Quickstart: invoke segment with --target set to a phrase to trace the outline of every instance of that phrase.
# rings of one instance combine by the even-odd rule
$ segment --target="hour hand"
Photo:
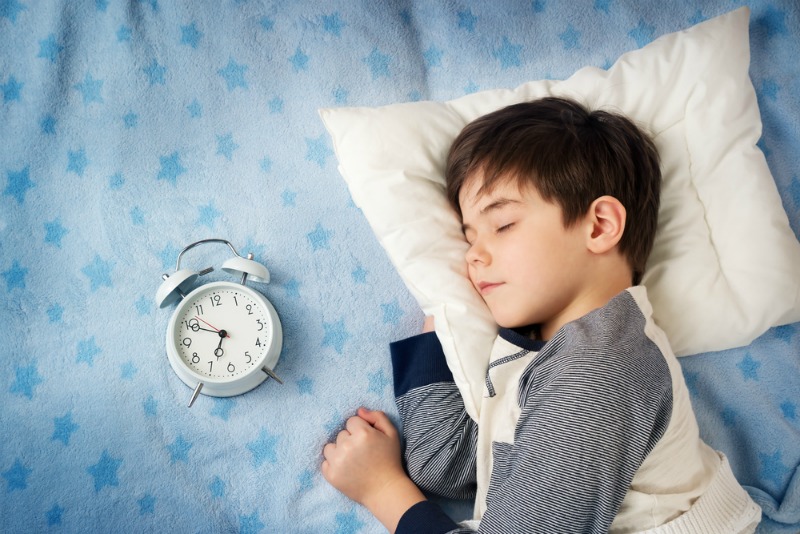
[[[198,321],[197,325],[197,329],[216,333],[220,335],[220,337],[226,337],[230,338],[230,336],[225,329],[221,330],[217,328],[197,316],[194,318]],[[199,322],[203,322],[206,325],[213,330],[209,330],[199,326]]]

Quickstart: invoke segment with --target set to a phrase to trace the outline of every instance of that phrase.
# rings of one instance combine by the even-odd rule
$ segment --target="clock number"
[[[248,310],[248,315],[253,315],[252,306],[253,305],[249,304],[246,306],[247,312]]]
[[[199,322],[198,320],[193,318],[188,321],[184,321],[186,328],[191,330],[195,332],[199,331],[200,327]]]
[[[233,295],[233,298],[236,306],[238,307],[238,301],[235,295]]]
[[[209,365],[209,373],[212,372],[213,366],[213,361],[209,361],[207,362]]]
[[[196,314],[198,315],[202,315],[203,313],[203,309],[202,305],[198,304],[196,305],[195,306]]]
[[[232,364],[234,363],[228,363],[227,367],[227,371],[230,373],[234,373],[235,371],[235,366]]]
[[[200,358],[197,352],[194,352],[192,356],[192,360],[191,360],[193,364],[196,364],[200,362]]]
[[[182,340],[182,344],[187,347],[187,348],[191,346],[192,342],[192,339],[188,337],[187,337]]]
[[[250,352],[245,352],[245,357],[247,357],[247,362],[245,363],[250,364],[252,362],[252,358],[249,353]]]
[[[257,338],[255,344],[257,347],[261,347],[262,345],[260,341],[260,338]]]
[[[209,297],[211,302],[212,307],[220,306],[221,304],[221,297],[222,296],[214,294],[216,295],[212,295]]]
[[[264,325],[260,319],[257,319],[256,322],[257,322],[259,326],[258,331],[262,331],[264,329]]]

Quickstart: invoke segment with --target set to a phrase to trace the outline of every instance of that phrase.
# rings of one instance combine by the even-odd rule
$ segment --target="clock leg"
[[[263,370],[264,372],[279,383],[279,384],[283,385],[282,381],[269,367],[265,366],[264,365]]]
[[[201,381],[196,387],[194,390],[190,400],[188,404],[188,407],[192,407],[193,404],[197,398],[204,385]]]

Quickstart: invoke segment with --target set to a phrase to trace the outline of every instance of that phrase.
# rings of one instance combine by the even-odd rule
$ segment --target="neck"
[[[632,285],[632,278],[630,269],[602,269],[597,271],[597,276],[593,277],[559,314],[548,321],[539,325],[537,337],[544,341],[549,341],[561,327],[570,322],[579,319],[594,310],[603,307],[618,294]]]

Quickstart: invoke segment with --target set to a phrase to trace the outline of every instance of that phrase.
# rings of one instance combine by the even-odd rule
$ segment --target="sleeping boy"
[[[448,198],[460,217],[469,247],[466,256],[468,277],[501,328],[490,357],[478,422],[469,417],[428,318],[421,335],[391,344],[395,392],[405,440],[405,471],[398,432],[384,413],[360,408],[334,442],[324,446],[322,474],[334,487],[369,509],[390,532],[654,532],[754,532],[762,512],[737,482],[724,455],[708,447],[701,439],[681,370],[663,331],[654,322],[646,290],[640,283],[656,232],[661,177],[655,144],[626,117],[603,111],[590,111],[568,99],[548,98],[507,107],[471,122],[456,138],[448,156],[446,176]],[[475,501],[475,519],[459,526],[422,492]]]

